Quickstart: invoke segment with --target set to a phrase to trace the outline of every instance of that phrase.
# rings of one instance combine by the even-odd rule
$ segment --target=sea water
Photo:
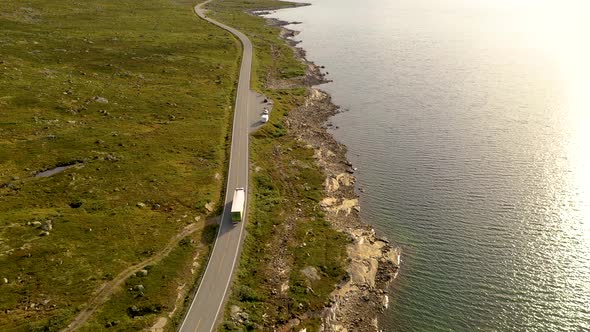
[[[331,132],[349,148],[349,158],[357,168],[358,185],[365,190],[361,194],[362,218],[403,249],[403,263],[390,295],[390,308],[380,320],[385,331],[590,331],[590,36],[589,6],[586,1],[476,0],[311,0],[312,6],[278,11],[270,16],[303,23],[290,27],[301,32],[297,37],[311,60],[324,67],[333,83],[321,85],[345,111],[331,120],[340,128]]]

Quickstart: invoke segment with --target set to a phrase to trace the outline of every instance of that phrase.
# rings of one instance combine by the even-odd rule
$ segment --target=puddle
[[[47,170],[36,174],[35,177],[48,177],[63,171],[70,168],[74,167],[77,164],[72,164],[74,165],[59,166],[52,169]]]

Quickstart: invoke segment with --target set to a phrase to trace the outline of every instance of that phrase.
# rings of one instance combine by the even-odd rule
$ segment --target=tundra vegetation
[[[2,0],[0,7],[0,331],[54,331],[63,328],[84,308],[99,288],[128,267],[157,255],[175,234],[192,222],[203,226],[184,240],[163,259],[145,268],[150,273],[133,277],[93,316],[84,329],[95,331],[116,324],[116,330],[138,330],[153,323],[159,313],[174,310],[179,286],[194,284],[199,271],[191,271],[196,254],[201,267],[213,237],[213,226],[204,226],[208,215],[216,215],[221,197],[240,52],[240,44],[228,33],[195,17],[192,10],[194,2],[186,0],[97,0],[89,2],[70,0]],[[48,177],[35,177],[37,173],[60,166],[73,166]]]

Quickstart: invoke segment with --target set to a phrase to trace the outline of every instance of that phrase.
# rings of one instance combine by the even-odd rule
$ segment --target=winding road
[[[245,188],[246,196],[246,208],[247,206],[249,157],[248,153],[248,138],[250,126],[249,106],[253,103],[250,99],[253,93],[250,89],[250,84],[252,60],[252,45],[250,41],[244,34],[237,30],[207,17],[203,6],[213,0],[209,0],[194,7],[195,12],[199,17],[228,31],[237,37],[241,41],[243,48],[243,54],[238,83],[232,134],[229,168],[224,206],[219,230],[216,241],[207,266],[195,296],[179,330],[183,332],[194,332],[198,331],[209,332],[214,330],[219,317],[223,315],[223,308],[236,264],[238,260],[243,239],[246,211],[242,222],[234,225],[231,220],[230,212],[234,189],[240,187]]]

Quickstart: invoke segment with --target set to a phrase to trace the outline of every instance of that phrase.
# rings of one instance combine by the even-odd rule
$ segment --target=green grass
[[[250,200],[249,222],[239,270],[232,291],[221,330],[269,330],[307,312],[316,312],[323,308],[336,284],[345,276],[344,266],[346,257],[345,246],[348,241],[347,237],[333,229],[320,210],[318,203],[322,199],[324,175],[316,165],[313,157],[313,151],[294,139],[283,123],[290,110],[302,104],[307,93],[305,88],[277,89],[266,88],[268,80],[299,80],[305,72],[305,66],[295,58],[292,50],[278,36],[278,29],[266,26],[263,19],[246,14],[245,9],[269,9],[289,6],[286,2],[267,0],[253,0],[245,2],[233,0],[211,2],[211,16],[246,33],[254,43],[253,87],[270,98],[275,102],[270,122],[254,134],[251,140],[251,186],[254,199]],[[271,282],[278,272],[271,262],[281,246],[286,246],[289,290],[287,295],[279,295],[272,289]],[[229,309],[231,305],[237,305],[249,315],[249,323],[238,325],[231,321]],[[322,277],[318,280],[308,281],[300,271],[307,266],[314,266]],[[303,320],[298,329],[305,327],[312,331],[317,330],[321,321],[316,318],[310,317]],[[291,231],[284,230],[286,222],[294,225]],[[286,244],[280,241],[286,237]]]
[[[226,32],[195,17],[192,11],[193,2],[186,0],[133,0],[84,2],[69,0],[4,0],[0,4],[0,175],[0,278],[7,278],[10,283],[0,286],[0,330],[58,329],[65,326],[90,298],[94,290],[128,266],[144,260],[163,248],[171,237],[196,217],[206,215],[205,203],[220,201],[226,160],[227,140],[239,60],[239,44]],[[78,166],[47,178],[34,178],[36,172],[74,163]],[[49,219],[55,224],[49,236],[39,237],[40,230],[26,224]],[[39,310],[31,310],[29,305],[50,301]],[[137,207],[138,202],[146,203],[145,209]],[[178,255],[178,265],[186,257]]]
[[[305,74],[305,66],[294,57],[292,49],[282,40],[279,37],[277,28],[267,26],[263,18],[253,16],[245,13],[246,10],[257,9],[275,9],[289,7],[290,3],[285,1],[267,0],[254,0],[248,1],[224,0],[222,1],[214,1],[207,5],[211,11],[211,15],[220,21],[225,23],[247,34],[254,46],[254,51],[252,83],[253,90],[261,91],[265,91],[265,84],[269,75],[275,78],[284,79],[295,78]]]
[[[144,268],[148,270],[148,276],[137,275],[128,278],[123,286],[123,290],[114,295],[93,317],[80,331],[98,331],[104,329],[108,326],[112,329],[123,331],[138,331],[142,329],[151,327],[154,323],[158,314],[166,313],[172,311],[176,304],[178,292],[177,288],[181,287],[191,289],[191,284],[196,283],[195,276],[199,275],[205,264],[208,250],[202,250],[210,244],[216,235],[217,227],[208,226],[204,231],[191,235],[180,242],[178,247],[159,263]],[[174,319],[166,325],[168,331],[174,331],[176,326],[180,321],[181,308],[177,308]],[[192,266],[192,258],[195,253],[199,254],[199,270],[192,274],[190,270]],[[136,288],[140,285],[145,288],[141,291]],[[133,307],[137,308],[137,311],[132,311]]]

